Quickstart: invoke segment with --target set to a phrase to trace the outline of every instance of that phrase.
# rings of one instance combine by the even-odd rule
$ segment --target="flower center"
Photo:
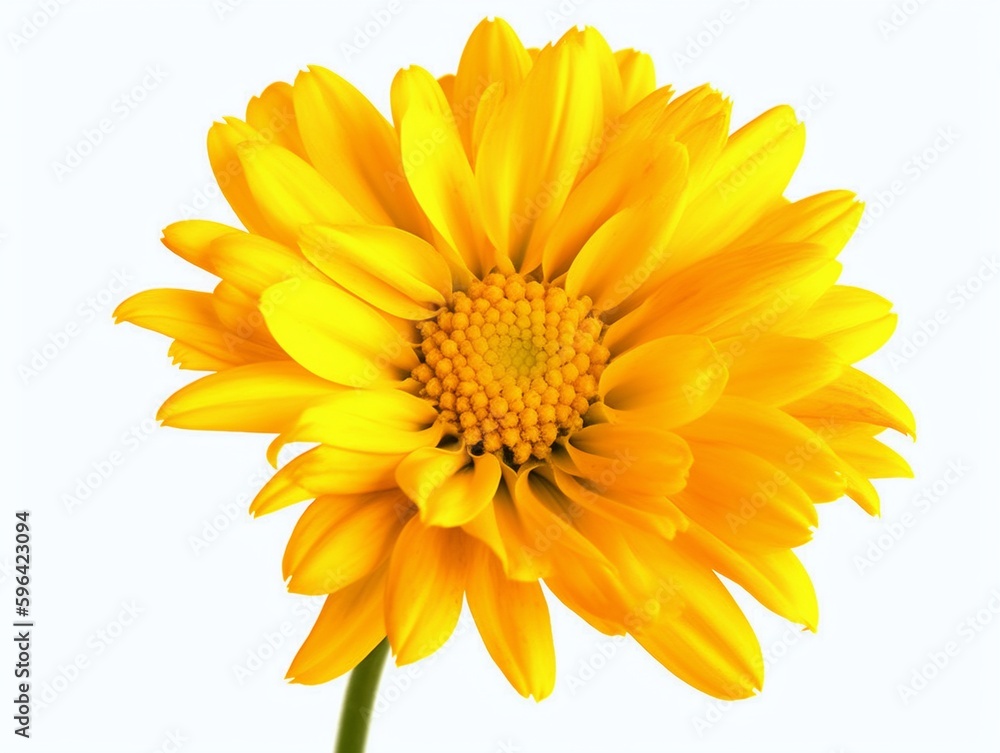
[[[462,437],[473,454],[500,453],[507,464],[520,465],[533,456],[540,459],[549,457],[554,440],[583,426],[583,416],[596,396],[598,379],[610,355],[601,342],[603,324],[593,313],[590,298],[571,299],[561,287],[545,284],[520,275],[493,273],[473,282],[466,292],[455,292],[449,308],[440,312],[435,319],[419,324],[423,361],[411,374],[422,386],[420,394],[435,403],[443,422],[456,434]]]

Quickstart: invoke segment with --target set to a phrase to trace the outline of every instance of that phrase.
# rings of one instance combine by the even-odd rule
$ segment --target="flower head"
[[[174,338],[170,353],[181,368],[212,372],[168,398],[158,418],[179,428],[276,433],[269,458],[292,442],[312,445],[281,468],[251,505],[258,515],[311,499],[290,537],[283,564],[290,591],[327,596],[321,614],[289,671],[296,682],[319,683],[348,672],[386,636],[400,665],[432,654],[452,635],[465,598],[487,649],[517,691],[541,699],[554,688],[554,653],[544,584],[553,595],[600,632],[629,635],[682,680],[720,698],[740,698],[761,687],[764,662],[754,632],[719,576],[732,579],[778,615],[815,630],[818,610],[812,584],[792,549],[808,541],[817,522],[815,504],[849,496],[871,514],[879,502],[869,478],[908,475],[907,463],[875,438],[886,427],[913,434],[913,417],[899,397],[851,365],[880,348],[896,326],[889,302],[866,290],[835,284],[841,269],[835,258],[856,227],[862,208],[849,192],[833,191],[790,202],[783,195],[803,152],[804,130],[789,107],[776,107],[730,134],[730,103],[707,85],[678,96],[655,83],[651,59],[632,50],[613,52],[595,29],[574,30],[540,50],[525,48],[508,25],[496,19],[475,28],[454,74],[436,78],[418,66],[399,71],[391,88],[392,125],[347,81],[317,66],[251,100],[245,121],[229,117],[209,131],[209,156],[223,193],[246,230],[208,221],[180,221],[164,230],[166,247],[221,279],[212,292],[154,289],[125,300],[115,316]]]

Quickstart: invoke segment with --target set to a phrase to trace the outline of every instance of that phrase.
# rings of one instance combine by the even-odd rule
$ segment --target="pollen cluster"
[[[583,416],[596,396],[598,379],[610,353],[600,342],[603,323],[593,315],[590,298],[571,299],[561,287],[545,284],[517,274],[506,276],[495,272],[471,284],[466,292],[455,292],[449,307],[432,320],[421,323],[423,361],[411,374],[422,386],[420,394],[435,403],[445,424],[475,452],[500,453],[507,462],[518,466],[533,456],[540,459],[548,457],[555,439],[583,426]]]

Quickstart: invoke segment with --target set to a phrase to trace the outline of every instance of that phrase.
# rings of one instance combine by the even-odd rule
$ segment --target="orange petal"
[[[523,582],[510,580],[505,576],[500,562],[485,546],[475,546],[471,560],[468,583],[468,602],[473,617],[489,653],[511,684],[521,695],[541,700],[552,692],[555,680],[555,657],[548,608],[540,585],[536,582]]]
[[[371,573],[389,557],[396,539],[412,512],[412,506],[397,489],[361,495],[317,498],[303,513],[289,538],[282,564],[284,577],[289,580],[288,587],[291,592],[313,595],[332,593],[349,585]]]
[[[293,660],[286,676],[294,682],[309,685],[320,684],[336,678],[350,671],[366,657],[385,636],[383,612],[383,595],[387,568],[383,567],[369,576],[328,596],[312,630]]]
[[[390,561],[386,592],[386,609],[385,620],[388,637],[399,666],[413,662],[432,654],[446,642],[454,630],[461,611],[468,567],[467,538],[460,530],[426,526],[414,517],[406,526],[398,538]]]

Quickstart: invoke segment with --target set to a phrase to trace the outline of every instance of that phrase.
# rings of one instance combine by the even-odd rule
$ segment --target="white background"
[[[845,282],[871,287],[895,302],[901,325],[887,348],[864,365],[907,399],[918,417],[919,442],[894,441],[916,469],[916,480],[882,482],[883,519],[870,519],[848,500],[823,507],[816,540],[800,551],[818,587],[822,616],[818,634],[801,634],[743,598],[770,661],[763,696],[733,706],[715,702],[678,681],[634,645],[600,637],[557,603],[552,609],[559,665],[556,693],[541,705],[519,698],[491,663],[466,614],[453,641],[414,672],[388,671],[371,751],[738,751],[745,752],[998,751],[1000,695],[1000,505],[998,501],[998,289],[998,236],[998,6],[992,2],[631,2],[400,2],[397,14],[354,54],[347,47],[385,2],[101,2],[67,1],[27,38],[46,3],[5,0],[1,16],[3,194],[0,201],[4,342],[5,490],[0,531],[0,616],[13,618],[13,509],[30,508],[33,531],[34,694],[49,703],[35,712],[30,743],[13,736],[13,641],[0,639],[1,748],[6,751],[329,751],[347,678],[316,688],[286,685],[283,672],[311,624],[318,601],[286,594],[280,575],[280,554],[299,509],[251,522],[244,509],[267,475],[265,437],[155,429],[152,417],[161,400],[193,377],[168,365],[165,338],[109,320],[113,305],[132,292],[165,285],[209,289],[213,281],[160,247],[159,230],[198,203],[201,217],[234,220],[214,189],[203,142],[211,121],[242,112],[248,97],[313,62],[339,70],[387,112],[389,83],[396,69],[415,62],[440,75],[455,69],[466,36],[483,15],[500,13],[530,45],[541,45],[574,24],[595,24],[614,45],[651,52],[660,77],[682,91],[708,80],[734,99],[734,126],[783,101],[799,107],[810,134],[805,157],[789,191],[793,199],[829,188],[852,188],[870,201],[863,231],[844,252]],[[70,174],[57,175],[54,165],[105,117],[112,129]],[[87,500],[68,510],[65,496],[115,452],[120,461]],[[33,375],[25,377],[35,352],[76,324],[76,335]],[[950,641],[958,647],[943,669],[923,668]],[[134,108],[119,99],[159,68]],[[899,688],[915,681],[920,692],[904,700]]]

